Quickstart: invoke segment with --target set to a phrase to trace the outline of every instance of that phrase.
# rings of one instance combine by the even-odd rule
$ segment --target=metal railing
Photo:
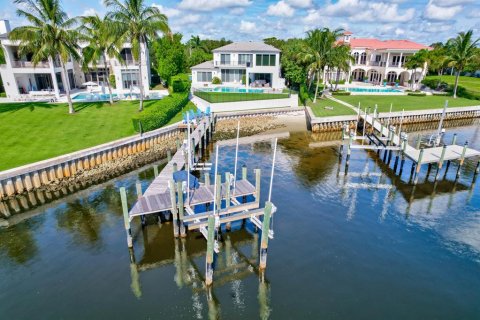
[[[214,65],[217,66],[229,66],[248,67],[252,67],[254,63],[250,62],[231,61],[214,61]]]
[[[194,95],[202,99],[211,103],[239,102],[244,101],[266,100],[279,99],[285,99],[290,98],[290,93],[281,93],[281,90],[277,93],[248,92],[225,92],[205,91],[201,89],[192,89]]]
[[[50,63],[47,61],[38,62],[36,65],[31,61],[21,61],[15,60],[13,61],[12,62],[12,67],[17,68],[24,68],[28,67],[35,68],[48,68],[50,67]]]

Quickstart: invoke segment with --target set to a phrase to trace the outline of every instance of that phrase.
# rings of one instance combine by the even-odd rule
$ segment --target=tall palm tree
[[[348,45],[341,44],[341,45],[334,46],[333,50],[331,52],[330,58],[332,67],[336,68],[336,79],[335,90],[337,90],[340,76],[341,72],[348,72],[350,68],[350,63],[354,61],[354,57],[351,55],[350,48]]]
[[[421,50],[416,53],[408,58],[405,64],[405,67],[412,70],[411,85],[411,89],[413,90],[417,79],[416,78],[416,70],[421,67],[423,73],[425,65],[427,61],[427,55],[428,51],[426,50]]]
[[[79,47],[77,43],[78,33],[75,29],[77,18],[69,18],[61,5],[59,0],[15,0],[14,3],[19,4],[23,7],[16,10],[17,15],[24,18],[30,22],[30,25],[15,28],[9,35],[10,39],[14,41],[19,41],[19,53],[32,53],[32,61],[35,66],[40,62],[49,59],[53,62],[58,60],[61,67],[64,73],[64,87],[67,97],[70,115],[75,112],[70,93],[70,87],[68,74],[66,68],[66,64],[69,59],[80,60],[79,51]]]
[[[315,104],[318,93],[320,75],[324,72],[325,68],[329,62],[329,57],[337,39],[343,31],[342,29],[331,30],[327,28],[315,29],[307,32],[307,36],[305,41],[306,45],[300,53],[299,53],[302,60],[308,63],[309,74],[315,79],[316,76],[316,84],[315,95],[313,101]]]
[[[157,7],[150,6],[146,6],[144,0],[119,0],[104,0],[105,5],[111,10],[107,15],[108,18],[116,22],[115,32],[123,42],[130,42],[132,46],[132,52],[134,59],[138,61],[139,65],[140,106],[139,111],[143,111],[144,94],[142,65],[142,56],[146,56],[146,46],[149,41],[157,37],[157,32],[170,35],[171,33],[166,15],[162,14]]]
[[[472,39],[473,35],[473,30],[470,30],[466,32],[460,32],[456,38],[450,39],[447,43],[448,51],[448,55],[447,59],[450,66],[455,68],[456,72],[455,84],[454,89],[453,97],[456,98],[457,96],[458,82],[460,74],[464,68],[476,58],[476,51],[477,45],[480,41],[479,37],[475,41]]]
[[[122,44],[119,37],[116,37],[113,31],[114,29],[113,22],[109,19],[107,17],[101,18],[97,15],[80,17],[83,25],[80,29],[83,37],[89,43],[82,51],[84,58],[84,68],[87,69],[90,62],[96,67],[99,63],[103,62],[103,66],[105,70],[105,79],[109,92],[109,99],[111,106],[113,103],[113,96],[112,87],[109,79],[110,73],[110,69],[107,62],[107,57],[114,57],[122,61],[119,48],[120,49]]]

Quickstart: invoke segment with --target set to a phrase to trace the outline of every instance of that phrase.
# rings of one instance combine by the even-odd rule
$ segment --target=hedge
[[[6,97],[6,93],[4,92],[0,92],[0,97],[4,97],[5,98]]]
[[[136,132],[147,132],[161,127],[167,124],[175,115],[181,111],[184,106],[189,102],[189,95],[188,91],[183,93],[174,93],[157,101],[151,106],[147,108],[142,112],[135,115],[132,119],[133,125]]]
[[[289,94],[279,93],[234,93],[214,92],[210,92],[198,90],[194,92],[194,95],[202,99],[211,103],[235,102],[244,101],[263,100],[280,99],[284,99],[289,98]]]
[[[343,96],[351,95],[351,92],[347,91],[334,91],[333,90],[332,95]]]
[[[190,91],[191,83],[189,76],[189,74],[179,74],[174,76],[173,75],[170,79],[169,84],[169,89],[170,93],[178,93]]]
[[[426,96],[426,93],[422,92],[408,92],[407,95],[410,96]]]

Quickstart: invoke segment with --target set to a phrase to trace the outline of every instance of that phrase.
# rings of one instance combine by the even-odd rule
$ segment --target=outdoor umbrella
[[[97,83],[90,81],[88,82],[86,82],[81,85],[83,86],[97,86]]]
[[[190,182],[190,186],[189,184],[190,189],[198,189],[200,186],[199,182],[197,177],[196,177],[184,170],[183,170],[173,173],[173,178],[175,182],[180,182],[187,181],[188,177],[189,174],[190,176],[189,178]]]

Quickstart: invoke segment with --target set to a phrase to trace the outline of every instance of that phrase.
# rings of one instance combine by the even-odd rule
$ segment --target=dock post
[[[459,162],[459,166],[458,166],[456,178],[458,178],[460,176],[460,172],[461,168],[463,165],[465,158],[466,151],[468,146],[468,141],[466,141],[463,148],[461,156]]]
[[[247,168],[244,164],[242,167],[242,180],[246,180],[247,178]]]
[[[342,126],[342,130],[341,143],[339,149],[339,157],[341,160],[343,153],[344,142],[345,130],[345,126]]]
[[[456,132],[453,136],[452,141],[452,143],[450,144],[455,145],[456,144],[457,136]]]
[[[260,203],[260,196],[261,178],[261,169],[255,169],[255,201],[258,203]]]
[[[443,165],[445,155],[447,147],[445,144],[442,149],[441,155],[438,163],[437,170],[435,178],[435,182],[437,180],[441,169]]]
[[[206,170],[204,174],[205,176],[205,184],[206,186],[210,186],[210,172],[209,174]]]
[[[120,191],[122,208],[124,221],[124,224],[127,235],[127,244],[129,248],[132,248],[133,246],[132,234],[131,230],[130,221],[127,201],[126,190],[123,186],[122,188],[121,186]]]
[[[167,151],[167,161],[170,162],[172,157],[171,152],[171,151],[169,148]]]
[[[137,200],[141,200],[139,199],[141,198],[143,193],[142,191],[142,187],[140,182],[137,182],[136,185]],[[141,224],[143,228],[145,225],[145,215],[141,215],[140,217],[141,219]]]
[[[158,177],[159,172],[158,171],[158,166],[156,165],[153,166],[154,176],[155,178]]]
[[[262,225],[261,243],[260,250],[260,262],[259,269],[263,270],[266,268],[267,256],[268,242],[269,238],[268,237],[269,233],[271,216],[272,208],[272,203],[268,201],[267,200],[264,211],[264,215]]]
[[[173,228],[174,236],[176,239],[179,235],[178,230],[178,215],[177,210],[178,210],[177,206],[176,195],[176,190],[174,181],[172,179],[168,181],[168,182],[170,193],[170,198],[172,207],[171,211],[173,216]]]
[[[229,209],[231,200],[230,201],[231,191],[231,187],[230,182],[231,176],[229,172],[226,172],[225,175],[225,204],[225,209],[227,210]],[[231,222],[227,222],[226,226],[226,230],[229,231],[231,230]]]
[[[417,184],[418,180],[418,176],[421,168],[421,162],[423,157],[424,151],[424,149],[423,146],[420,150],[416,166],[416,170],[414,184]]]
[[[416,145],[416,147],[414,147],[418,150],[420,147],[421,141],[421,137],[419,133],[417,136]]]
[[[346,165],[347,166],[349,165],[349,161],[351,152],[351,146],[353,141],[354,133],[352,132],[350,132],[349,140],[347,148]]]
[[[198,150],[199,152],[199,159],[202,159],[203,157],[203,135],[200,135],[199,142]]]
[[[215,218],[212,214],[208,218],[208,227],[207,242],[206,265],[206,273],[205,280],[207,286],[208,286],[212,285],[213,281],[213,273],[214,251],[214,246],[215,238],[214,240],[215,230]]]
[[[172,164],[173,170],[173,172],[177,172],[178,168],[177,167],[177,163],[176,162]]]
[[[179,138],[177,136],[176,141],[176,145],[177,151],[181,149],[181,146]]]
[[[182,238],[187,236],[186,235],[184,221],[184,203],[182,186],[182,182],[177,182],[178,200],[178,211],[179,225],[179,229],[180,235]],[[189,199],[187,199],[187,203],[189,203]],[[186,187],[189,188],[189,186]]]

